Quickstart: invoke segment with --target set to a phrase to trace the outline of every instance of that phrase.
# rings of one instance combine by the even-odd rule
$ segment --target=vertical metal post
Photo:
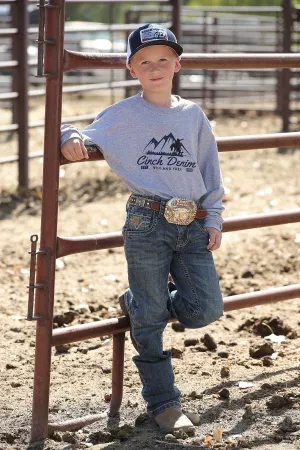
[[[129,8],[125,13],[125,23],[128,24],[132,22],[131,17],[131,12]],[[132,78],[126,66],[125,71],[125,80],[131,80]],[[130,87],[125,87],[125,98],[127,98],[131,95],[131,91]],[[125,36],[126,44],[127,46],[127,43],[130,32],[125,32]]]
[[[283,32],[283,6],[280,12],[281,13],[276,13],[276,45],[275,52],[279,53],[282,52]],[[280,116],[282,107],[281,106],[281,80],[282,72],[279,68],[276,71],[276,107],[275,112]]]
[[[38,256],[36,282],[40,283],[45,282],[46,289],[37,289],[35,303],[35,315],[42,318],[37,319],[33,403],[31,441],[37,441],[45,439],[48,433],[48,415],[52,336],[52,329],[54,298],[55,272],[57,229],[58,191],[59,183],[60,145],[60,135],[62,92],[63,66],[64,9],[64,0],[51,0],[45,5],[46,15],[44,65],[44,74],[47,78],[46,85],[45,125],[44,148],[43,185],[42,211],[40,241],[41,248],[47,249],[51,256],[51,260]]]
[[[118,412],[122,401],[123,391],[123,385],[124,363],[125,334],[126,333],[114,334],[113,337],[113,355],[112,378],[112,394],[110,406],[110,415],[115,416]]]
[[[216,81],[218,73],[216,70],[212,70],[210,74],[211,84],[210,94],[211,108],[211,117],[215,117],[215,110],[216,90],[217,86],[216,85]],[[212,47],[212,53],[216,52],[217,41],[218,23],[218,18],[214,16],[213,21],[213,26]]]
[[[181,0],[170,0],[170,2],[172,6],[172,25],[171,30],[175,35],[179,43],[181,43]],[[179,95],[180,93],[180,71],[179,73],[174,75],[173,84],[173,93]]]
[[[27,29],[28,27],[28,0],[17,0],[17,2],[11,6],[12,18],[12,25],[18,29],[18,34],[13,37],[12,53],[13,59],[17,59],[18,65],[13,75],[13,90],[18,92],[18,97],[13,103],[13,122],[18,124],[18,180],[19,187],[28,189],[28,59],[27,55],[28,39]]]
[[[291,73],[290,69],[282,69],[282,80],[281,87],[282,95],[281,99],[282,113],[282,132],[289,132],[290,112],[291,77]],[[293,16],[293,11],[292,0],[283,0],[283,19],[284,23],[283,38],[283,53],[290,53],[292,49],[292,38]]]
[[[203,16],[202,15],[203,19],[202,38],[203,38],[202,43],[202,52],[205,53],[208,51],[208,43],[207,39],[208,35],[208,28],[207,26],[208,22],[208,18],[207,13],[208,12],[204,11]],[[202,105],[200,105],[204,108],[206,107],[207,89],[207,70],[203,68],[202,72],[203,76],[202,87],[201,92],[202,90]]]

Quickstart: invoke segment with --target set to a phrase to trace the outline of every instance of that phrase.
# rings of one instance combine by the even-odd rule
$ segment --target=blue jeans
[[[125,293],[125,300],[131,323],[131,332],[139,354],[133,357],[143,385],[142,394],[147,404],[148,413],[154,416],[172,407],[181,407],[180,392],[175,386],[170,351],[163,350],[163,332],[169,320],[174,317],[187,328],[201,328],[223,316],[223,302],[212,254],[207,248],[208,242],[208,234],[203,227],[203,220],[197,219],[187,226],[172,224],[165,219],[162,211],[166,201],[162,201],[160,212],[144,207],[127,205],[127,216],[123,231],[125,253],[128,266],[129,289]],[[170,272],[175,284],[175,289],[169,289],[168,278]]]

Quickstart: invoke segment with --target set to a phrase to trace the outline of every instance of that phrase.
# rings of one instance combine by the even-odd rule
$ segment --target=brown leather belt
[[[197,209],[195,202],[191,200],[183,199],[176,199],[176,198],[168,201],[164,207],[166,219],[171,223],[182,224],[186,225],[192,222],[196,218],[203,218],[207,216],[207,211],[202,209]],[[161,208],[161,201],[154,200],[141,197],[135,195],[131,195],[128,201],[128,204],[142,207],[149,208],[155,211],[159,211]],[[189,204],[189,203],[193,204],[193,210],[187,219],[182,217],[182,219],[177,215],[175,213],[173,218],[172,216],[172,208],[180,208],[183,204],[183,209],[185,204]],[[168,209],[170,210],[168,213]]]

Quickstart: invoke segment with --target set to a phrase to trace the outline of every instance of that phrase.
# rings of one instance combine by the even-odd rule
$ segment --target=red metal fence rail
[[[63,50],[64,0],[51,0],[45,5],[46,17],[44,40],[45,52],[43,73],[47,76],[46,85],[46,107],[44,151],[43,190],[40,247],[37,251],[37,235],[32,236],[31,268],[37,267],[37,272],[30,275],[30,320],[36,320],[36,342],[31,441],[44,440],[50,431],[57,429],[75,429],[97,420],[97,416],[88,416],[57,424],[48,424],[48,415],[52,346],[98,336],[113,334],[112,398],[110,408],[111,414],[116,414],[121,404],[123,384],[124,346],[125,334],[129,326],[127,319],[123,317],[60,329],[52,330],[54,302],[55,264],[57,258],[67,254],[123,245],[120,233],[112,233],[108,235],[86,236],[69,238],[57,236],[58,200],[60,156],[60,133],[62,98],[62,79],[63,71],[90,66],[124,68],[125,55],[83,55]],[[245,67],[264,67],[283,68],[300,67],[300,54],[271,56],[258,55],[224,55],[220,57],[214,55],[186,55],[182,60],[183,67],[204,67],[218,69]],[[254,305],[300,297],[300,284],[225,298],[225,311]],[[300,141],[299,133],[288,133],[282,135],[237,137],[219,139],[218,144],[221,151],[267,147],[279,142],[284,145],[298,146]],[[260,226],[267,226],[300,221],[300,209],[240,218],[236,217],[225,221],[224,231],[240,230]],[[99,159],[100,154],[90,149],[91,160]]]

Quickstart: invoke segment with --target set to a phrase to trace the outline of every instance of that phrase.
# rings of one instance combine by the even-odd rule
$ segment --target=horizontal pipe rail
[[[84,84],[73,86],[65,86],[62,91],[64,93],[76,93],[90,91],[94,90],[111,89],[115,89],[139,86],[140,84],[137,80],[122,80],[120,81],[110,81],[98,83],[88,84]],[[46,91],[43,89],[37,89],[29,91],[29,96],[32,97],[44,96]]]
[[[290,133],[278,133],[258,135],[237,136],[229,137],[223,137],[217,138],[218,151],[221,152],[231,151],[248,150],[267,148],[294,147],[300,146],[300,132],[292,132]]]
[[[219,152],[231,151],[250,150],[265,148],[295,147],[300,146],[300,132],[294,132],[290,133],[280,133],[242,136],[224,137],[220,137],[216,139]],[[80,161],[81,162],[95,161],[104,159],[102,153],[93,147],[88,148],[89,159]],[[61,160],[61,164],[73,164],[77,162],[71,162],[62,157]]]
[[[271,69],[294,68],[300,68],[300,53],[290,54],[282,54],[284,53],[270,54],[257,53],[255,54],[238,53],[232,54],[217,54],[213,53],[207,54],[197,54],[184,54],[181,60],[182,69]],[[111,69],[115,69],[124,68],[126,63],[126,55],[122,53],[117,54],[107,53],[87,53],[64,50],[64,71],[86,69],[96,68]]]
[[[17,34],[18,33],[18,29],[16,28],[6,28],[4,29],[0,29],[0,38],[9,37],[11,37]]]
[[[58,346],[102,336],[117,334],[129,330],[129,320],[125,317],[120,317],[118,318],[108,319],[100,321],[66,327],[53,330],[52,341],[52,346]],[[300,283],[286,287],[275,288],[249,293],[226,297],[224,299],[224,311],[226,312],[238,309],[245,308],[292,299],[300,297]]]
[[[7,93],[1,93],[0,96],[0,101],[3,101],[12,100],[16,98],[18,98],[19,94],[16,92],[11,92]]]
[[[126,3],[130,2],[131,3],[169,3],[169,0],[99,0],[72,0],[66,0],[66,4],[81,4],[83,3],[88,4],[107,3],[111,4]]]
[[[0,71],[8,69],[13,69],[18,66],[18,61],[14,60],[12,61],[8,61],[0,62]]]
[[[57,237],[57,258],[72,254],[123,246],[123,238],[121,232],[111,232],[113,233],[108,233],[93,235],[70,237]],[[224,220],[223,231],[226,232],[236,231],[269,226],[300,222],[300,209],[277,212],[252,215],[245,217],[238,217],[228,218]]]

